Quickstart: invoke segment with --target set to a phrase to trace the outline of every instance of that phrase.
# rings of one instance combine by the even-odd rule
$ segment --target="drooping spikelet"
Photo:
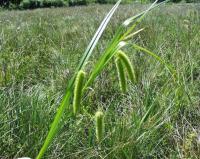
[[[81,70],[80,70],[77,75],[75,83],[74,93],[73,104],[73,111],[74,115],[76,115],[80,109],[81,99],[82,95],[82,91],[84,84],[85,72]]]
[[[133,66],[132,67],[131,62],[129,58],[123,51],[119,50],[117,55],[123,63],[125,68],[126,68],[128,75],[132,83],[136,83],[136,76]]]
[[[96,125],[96,133],[97,141],[100,142],[102,140],[104,132],[104,117],[103,112],[99,111],[97,111],[95,115]]]
[[[117,69],[118,75],[120,86],[121,91],[124,93],[126,92],[126,80],[124,67],[122,63],[122,60],[121,59],[117,57],[115,61]]]

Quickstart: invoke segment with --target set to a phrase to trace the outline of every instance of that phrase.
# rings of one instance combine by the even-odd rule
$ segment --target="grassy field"
[[[137,158],[194,158],[198,159],[200,155],[200,39],[200,5],[173,4],[160,7],[152,11],[137,28],[146,28],[133,38],[132,42],[149,49],[157,54],[174,67],[177,73],[177,80],[174,81],[164,65],[147,55],[129,48],[123,49],[131,59],[137,71],[138,83],[134,85],[129,82],[128,92],[124,94],[119,91],[118,78],[114,62],[109,64],[93,84],[90,92],[86,93],[82,104],[84,108],[82,113],[75,118],[67,118],[67,112],[62,119],[64,124],[45,155],[46,159],[65,158],[88,158],[130,159]],[[0,141],[0,159],[15,158],[22,156],[36,157],[44,141],[54,117],[59,104],[63,96],[69,80],[73,74],[82,54],[103,18],[110,9],[112,5],[94,5],[94,6],[52,9],[40,9],[28,11],[0,11]],[[91,68],[114,34],[118,25],[127,18],[139,12],[147,6],[144,5],[122,5],[116,12],[87,65],[87,70]],[[95,135],[95,125],[93,116],[98,109],[104,110],[105,118],[105,133],[102,143],[98,145]],[[144,123],[138,127],[142,119]]]

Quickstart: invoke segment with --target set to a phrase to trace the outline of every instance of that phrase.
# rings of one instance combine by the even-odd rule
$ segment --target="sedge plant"
[[[85,70],[85,68],[89,58],[91,55],[101,36],[111,18],[118,7],[121,1],[119,0],[113,7],[105,17],[88,46],[81,59],[77,67],[73,76],[67,85],[66,92],[59,106],[56,114],[46,138],[43,145],[38,154],[37,159],[41,159],[44,155],[46,151],[62,125],[62,118],[63,114],[67,111],[68,117],[72,117],[73,111],[76,115],[80,109],[81,100],[81,96],[85,94],[88,87],[90,87],[97,77],[102,71],[112,60],[116,55],[118,59],[121,63],[120,69],[126,69],[129,77],[132,82],[135,82],[134,70],[128,57],[121,51],[124,47],[128,47],[133,48],[148,55],[149,55],[166,66],[166,67],[173,76],[174,74],[174,69],[162,59],[154,53],[145,48],[141,47],[136,44],[132,44],[129,39],[141,31],[142,29],[134,31],[136,27],[142,20],[149,11],[158,6],[164,3],[164,2],[157,4],[157,0],[152,4],[144,11],[134,16],[129,18],[122,23],[118,28],[115,34],[112,39],[108,44],[106,48],[91,69],[88,75],[87,79],[84,79],[84,74],[86,74],[79,70]],[[97,134],[99,142],[102,138],[103,133],[99,131]],[[95,118],[103,118],[101,113],[97,113]],[[74,97],[73,107],[71,110],[71,98]],[[123,81],[123,86],[122,90],[125,91],[125,81]]]

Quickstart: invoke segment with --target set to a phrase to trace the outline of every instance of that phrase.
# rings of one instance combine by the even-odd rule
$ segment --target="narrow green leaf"
[[[118,1],[109,12],[105,17],[104,19],[97,30],[91,41],[85,51],[79,63],[78,67],[77,67],[75,72],[76,72],[69,82],[68,87],[66,88],[70,89],[71,89],[71,88],[75,81],[76,75],[77,72],[82,69],[87,62],[93,51],[102,34],[109,22],[114,13],[118,7],[121,1],[122,0],[118,0]]]
[[[123,39],[126,40],[127,40],[131,38],[139,33],[145,29],[143,28],[141,29],[140,29],[128,35]]]
[[[162,59],[157,55],[154,53],[142,47],[135,44],[132,44],[132,47],[137,50],[140,51],[144,52],[145,53],[146,53],[154,58],[158,61],[165,65],[168,70],[174,78],[175,80],[176,78],[176,72],[174,68],[173,70],[173,67],[168,64]]]
[[[152,4],[151,5],[148,9],[147,7],[147,10],[143,12],[143,13],[138,15],[137,17],[137,15],[124,21],[123,25],[126,26],[128,26],[130,24],[136,19],[136,20],[132,26],[128,29],[122,37],[121,40],[125,40],[123,39],[130,33],[131,33],[134,28],[142,21],[145,16],[151,9],[155,7],[155,3],[156,4],[158,0],[157,0]]]
[[[103,54],[102,55],[98,61],[95,65],[93,70],[90,76],[89,77],[88,82],[87,80],[85,87],[84,85],[84,89],[85,91],[87,87],[95,80],[97,76],[109,62],[116,53],[116,52],[127,44],[126,42],[121,42],[119,43],[118,44],[118,45],[111,49],[110,52],[108,51]],[[112,48],[112,45],[111,46]]]
[[[86,61],[87,61],[95,47],[102,34],[111,18],[118,7],[121,1],[122,0],[119,0],[113,7],[102,22],[95,34],[93,38],[87,48],[82,58],[78,67],[79,70],[84,66],[85,62]]]

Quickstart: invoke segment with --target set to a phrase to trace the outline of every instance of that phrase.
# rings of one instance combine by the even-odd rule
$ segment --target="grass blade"
[[[113,7],[105,17],[101,24],[100,25],[92,39],[85,51],[75,72],[76,72],[80,71],[84,66],[88,60],[92,53],[92,52],[94,49],[102,34],[111,18],[118,7],[121,1],[122,0],[119,0]],[[76,76],[76,73],[75,73],[71,80],[70,81],[68,85],[68,89],[71,89],[71,86],[74,84]]]
[[[78,70],[82,68],[84,66],[85,62],[86,61],[87,61],[91,54],[93,50],[101,36],[106,27],[112,16],[118,7],[121,1],[122,0],[119,0],[113,7],[102,22],[95,34],[93,38],[87,48],[82,58],[78,67]]]
[[[156,4],[158,0],[157,0],[153,3],[152,3],[150,7],[148,8],[143,12],[138,15],[132,17],[124,21],[123,25],[126,26],[127,26],[132,23],[135,19],[137,19],[133,25],[128,29],[122,37],[121,39],[124,40],[125,37],[130,33],[131,33],[134,28],[142,21],[145,16],[150,10],[156,6],[158,6],[154,4]],[[140,17],[139,18],[139,19],[136,18]]]
[[[154,58],[158,61],[165,65],[168,70],[174,78],[175,80],[176,78],[176,72],[174,68],[173,70],[173,67],[168,64],[162,59],[157,55],[151,51],[147,50],[147,49],[142,47],[135,44],[132,44],[132,47],[137,50],[140,51],[144,52],[145,53],[146,53]]]

